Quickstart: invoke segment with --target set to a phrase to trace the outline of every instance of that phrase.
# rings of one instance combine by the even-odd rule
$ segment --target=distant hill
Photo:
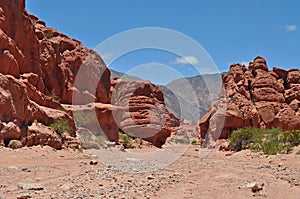
[[[207,74],[186,78],[182,78],[174,80],[166,85],[158,85],[162,90],[164,95],[165,103],[169,111],[179,118],[197,121],[205,114],[212,103],[220,94],[220,88],[222,81],[221,74]],[[111,79],[118,78],[133,82],[142,80],[141,78],[134,76],[129,75],[110,69],[111,73]]]
[[[222,79],[222,74],[208,74],[187,78],[183,78],[174,80],[168,84],[164,86],[160,86],[163,91],[165,102],[169,111],[178,117],[190,120],[198,120],[205,114],[212,103],[219,95],[221,91]]]
[[[125,81],[133,82],[142,80],[141,78],[131,75],[126,74],[121,72],[116,71],[112,69],[110,69],[111,73],[111,79],[117,78],[127,80]]]

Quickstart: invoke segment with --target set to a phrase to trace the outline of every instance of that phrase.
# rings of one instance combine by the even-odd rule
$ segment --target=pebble
[[[90,163],[90,165],[97,165],[98,163],[99,162],[95,160],[91,160]]]
[[[26,183],[20,183],[16,186],[20,189],[25,190],[33,190],[37,191],[42,190],[45,188],[40,184],[36,184],[32,183],[34,184]]]
[[[268,164],[261,164],[263,165],[259,165],[258,168],[259,169],[271,168],[272,167]]]
[[[24,194],[19,196],[18,195],[17,199],[29,199],[33,197],[28,194]]]
[[[280,161],[278,164],[278,167],[282,167],[283,165],[282,161],[281,163]]]
[[[151,175],[146,178],[149,180],[154,180],[156,178],[152,175]]]

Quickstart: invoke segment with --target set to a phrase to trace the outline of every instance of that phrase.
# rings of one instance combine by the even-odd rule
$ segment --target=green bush
[[[134,148],[131,142],[131,141],[130,137],[126,134],[121,132],[119,132],[119,142],[122,143],[125,149],[129,149]]]
[[[56,94],[52,93],[54,94],[50,94],[52,95],[48,97],[52,98],[55,102],[56,101],[60,103],[61,100]]]
[[[68,131],[70,130],[69,123],[68,125],[68,120],[64,119],[60,119],[56,120],[51,124],[50,125],[51,128],[59,134],[61,135],[63,132]]]
[[[297,130],[293,131],[286,131],[279,129],[274,128],[270,129],[246,128],[248,129],[240,129],[232,132],[231,136],[229,138],[230,143],[230,147],[236,151],[239,151],[248,148],[255,151],[263,151],[265,154],[272,155],[279,153],[288,153],[292,150],[294,146],[298,146],[300,143],[300,131]]]
[[[12,150],[13,149],[16,149],[17,147],[17,142],[15,141],[13,141],[11,145]]]
[[[170,141],[175,143],[178,144],[186,144],[186,145],[190,144],[190,140],[186,139],[176,138],[174,138]]]

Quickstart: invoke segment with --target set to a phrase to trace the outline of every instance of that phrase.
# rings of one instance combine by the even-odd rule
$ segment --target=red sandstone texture
[[[54,29],[46,27],[44,22],[38,20],[38,18],[28,13],[25,9],[25,0],[11,1],[0,1],[0,44],[1,48],[0,57],[0,104],[1,108],[0,119],[0,144],[8,146],[12,140],[16,143],[29,146],[38,144],[49,145],[57,149],[71,145],[75,147],[79,145],[75,138],[76,134],[76,128],[73,118],[68,114],[64,110],[60,103],[72,104],[72,94],[75,93],[78,98],[75,102],[82,103],[89,95],[95,102],[109,103],[110,99],[109,91],[110,87],[110,72],[106,67],[101,57],[96,53],[85,48],[79,41],[69,38],[65,35],[60,33]],[[69,132],[63,136],[48,128],[49,125],[59,119],[67,120],[70,127]],[[95,90],[89,90],[87,83],[79,81],[78,86],[81,82],[81,87],[74,87],[75,77],[80,67],[82,67],[82,75],[89,79],[89,84],[95,84]],[[100,80],[94,76],[101,74]]]
[[[52,28],[47,28],[45,22],[41,21],[35,16],[28,13],[25,9],[25,0],[10,1],[6,0],[0,2],[0,82],[0,105],[2,109],[0,116],[0,142],[7,147],[12,140],[20,145],[35,145],[42,144],[60,148],[64,145],[68,146],[67,141],[75,146],[76,129],[73,114],[68,115],[61,104],[84,105],[78,110],[86,112],[96,111],[96,117],[84,124],[95,136],[104,135],[111,141],[118,142],[118,133],[120,127],[124,130],[132,130],[133,124],[128,123],[128,114],[123,112],[123,107],[111,106],[110,79],[110,73],[102,59],[95,51],[87,49],[79,41],[72,39]],[[158,134],[147,139],[157,146],[161,146],[172,131],[173,126],[178,126],[178,120],[168,113],[163,101],[162,92],[156,87],[149,83],[141,83],[147,85],[136,90],[134,98],[130,98],[130,111],[136,109],[133,116],[137,124],[135,128],[143,128],[142,132],[158,131]],[[52,130],[46,128],[57,119],[67,119],[71,128],[67,136],[58,134]],[[120,95],[113,101],[122,106],[124,92],[134,90],[139,83],[127,84],[126,88],[117,91]],[[147,124],[150,120],[142,114],[151,106],[151,114],[154,114],[154,123],[146,127],[141,125]],[[68,107],[71,112],[79,108]],[[87,105],[92,103],[93,110]],[[115,120],[122,126],[119,127]],[[82,115],[80,119],[86,116]]]
[[[114,79],[112,82],[112,103],[117,106],[120,106],[124,108],[122,116],[118,122],[120,128],[123,132],[127,133],[136,137],[140,137],[154,144],[155,146],[160,147],[165,143],[166,139],[177,132],[179,125],[179,120],[172,114],[170,114],[165,105],[163,95],[161,89],[148,81],[127,82],[127,81],[119,79]]]
[[[293,69],[286,71],[282,69],[276,68],[269,70],[265,59],[261,57],[257,57],[250,63],[248,68],[240,64],[235,64],[231,65],[229,73],[223,76],[224,93],[211,107],[206,115],[200,121],[200,136],[203,138],[209,136],[215,139],[222,138],[228,138],[231,132],[236,129],[249,127],[262,128],[280,128],[286,130],[300,129],[300,69]]]

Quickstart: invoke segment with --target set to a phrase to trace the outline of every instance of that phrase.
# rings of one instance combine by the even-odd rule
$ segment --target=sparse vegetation
[[[274,155],[280,153],[288,153],[296,146],[300,145],[300,131],[297,130],[293,131],[286,131],[279,129],[274,128],[270,129],[248,128],[246,129],[241,129],[233,131],[229,139],[230,143],[230,146],[233,150],[238,151],[248,148],[255,151],[262,151],[266,154],[270,155]]]
[[[198,141],[196,140],[194,140],[190,143],[193,145],[197,145],[198,143]]]
[[[70,129],[70,128],[68,124],[68,120],[64,119],[60,119],[56,120],[51,124],[50,125],[51,128],[59,134],[62,135],[63,132],[71,130]]]
[[[49,97],[58,102],[62,101],[61,100],[55,93],[52,93],[50,97],[49,95]]]
[[[131,141],[132,141],[130,137],[126,134],[121,132],[119,132],[119,141],[122,145],[123,143],[123,145],[125,149],[129,149],[134,148]]]
[[[170,141],[175,143],[178,144],[186,144],[187,145],[191,143],[190,140],[181,138],[174,138]]]
[[[45,37],[48,39],[50,39],[54,37],[54,35],[52,31],[53,30],[48,30],[44,32]]]
[[[11,147],[12,149],[16,149],[17,147],[17,142],[16,141],[12,141]]]
[[[83,148],[80,146],[77,148],[78,152],[83,153]]]

